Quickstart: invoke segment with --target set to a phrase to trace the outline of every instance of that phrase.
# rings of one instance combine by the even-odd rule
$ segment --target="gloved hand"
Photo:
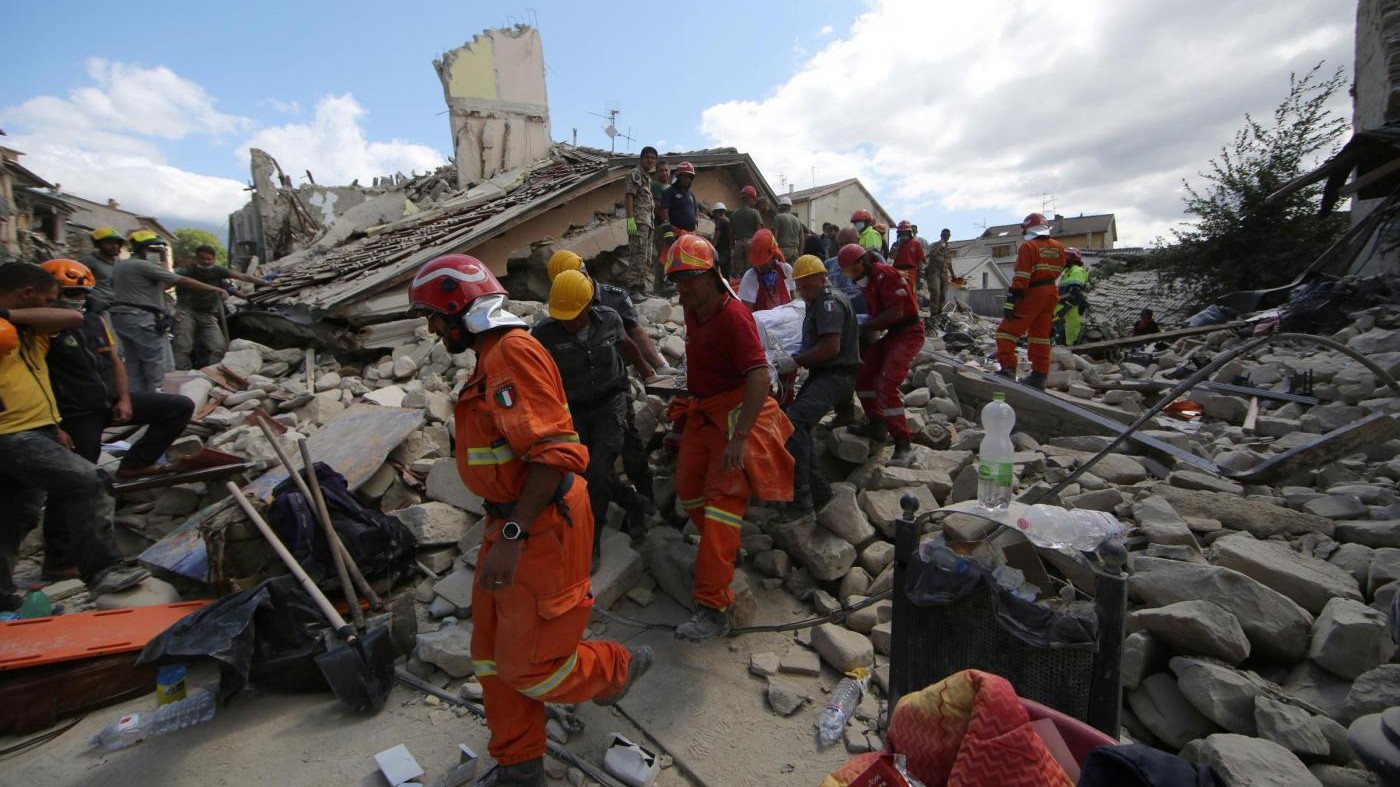
[[[659,377],[672,377],[680,375],[680,370],[669,365],[664,365],[654,369],[654,376]]]
[[[637,223],[635,217],[628,217],[627,219],[626,226],[628,235],[635,235],[639,232]]]
[[[779,375],[793,374],[797,371],[798,365],[793,357],[787,354],[783,354],[775,358],[773,362],[774,367]]]
[[[1015,308],[1017,303],[1024,294],[1019,290],[1012,289],[1008,291],[1007,298],[1003,306],[1004,317],[1009,319],[1015,317]]]

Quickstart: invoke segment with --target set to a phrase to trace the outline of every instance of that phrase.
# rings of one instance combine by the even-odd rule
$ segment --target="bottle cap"
[[[994,401],[1005,401],[1005,392],[994,392]]]

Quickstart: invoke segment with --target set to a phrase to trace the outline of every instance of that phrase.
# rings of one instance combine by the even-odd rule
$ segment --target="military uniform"
[[[929,252],[926,275],[931,307],[930,311],[935,314],[940,313],[947,300],[952,268],[952,251],[949,243],[941,240],[932,246]]]
[[[638,231],[628,237],[628,265],[623,274],[623,282],[628,291],[637,294],[646,294],[652,289],[654,277],[653,269],[656,259],[656,249],[654,233],[654,203],[651,175],[639,165],[629,175],[624,192],[633,198],[633,215]]]

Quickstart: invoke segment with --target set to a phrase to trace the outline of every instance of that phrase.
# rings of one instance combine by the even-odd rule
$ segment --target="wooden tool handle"
[[[351,618],[357,630],[364,630],[364,616],[360,609],[359,602],[352,585],[340,542],[327,508],[319,481],[314,469],[314,464],[307,441],[303,438],[298,444],[308,485],[312,492],[313,498],[310,502],[314,508],[323,531]]]

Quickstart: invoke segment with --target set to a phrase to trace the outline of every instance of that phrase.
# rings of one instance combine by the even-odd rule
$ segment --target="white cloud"
[[[752,154],[774,183],[781,174],[805,186],[814,167],[821,183],[860,176],[890,208],[933,226],[947,211],[986,211],[989,222],[1011,221],[1040,206],[1043,193],[1053,193],[1063,214],[1116,212],[1123,244],[1148,242],[1182,220],[1180,180],[1194,177],[1242,123],[1245,112],[1265,117],[1287,92],[1289,70],[1303,72],[1324,58],[1330,68],[1350,65],[1354,8],[1341,4],[1278,4],[1263,12],[1213,0],[1184,0],[1166,13],[1156,6],[1105,0],[1019,1],[1008,3],[927,3],[916,0],[877,0],[844,37],[829,42],[768,96],[713,105],[702,113],[701,128],[711,145],[733,145]],[[918,47],[891,46],[908,30],[944,30]],[[1347,96],[1339,95],[1333,107],[1345,117],[1351,113]]]
[[[833,26],[828,24],[823,26],[819,31],[819,36],[826,36],[831,35],[834,31]]]
[[[274,98],[267,98],[258,102],[259,106],[266,107],[281,113],[296,116],[300,115],[302,111],[302,107],[299,101],[284,101]]]
[[[349,93],[341,96],[327,96],[317,102],[314,119],[304,124],[291,124],[259,130],[237,150],[237,156],[245,162],[250,148],[260,148],[274,156],[288,173],[310,170],[319,184],[347,184],[358,178],[366,184],[375,176],[414,171],[425,172],[446,163],[443,155],[429,146],[394,139],[387,142],[372,142],[366,139],[361,123],[366,111]]]

